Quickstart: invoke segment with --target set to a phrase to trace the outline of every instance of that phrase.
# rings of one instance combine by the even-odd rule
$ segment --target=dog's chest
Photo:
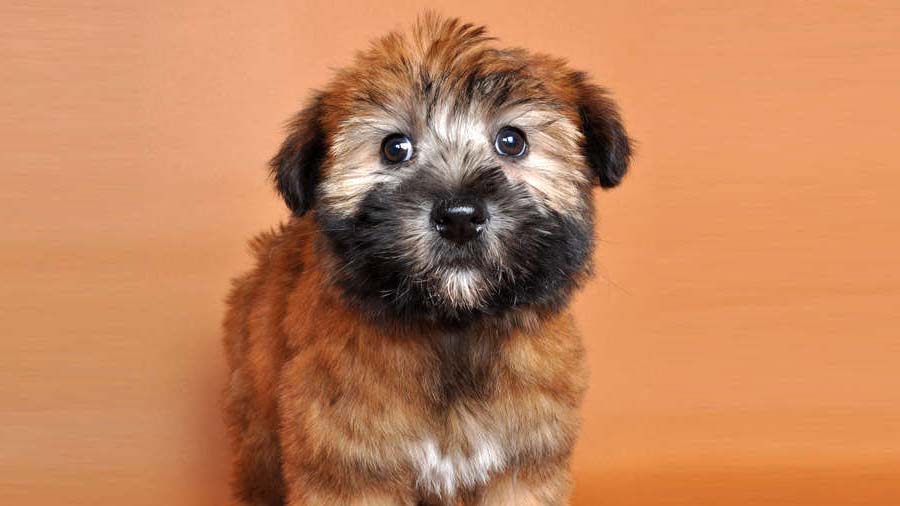
[[[423,433],[409,442],[407,450],[417,487],[424,492],[443,497],[453,496],[463,489],[471,488],[486,482],[492,474],[505,468],[508,459],[502,435],[505,429],[483,411],[481,416],[473,414],[490,403],[489,386],[496,382],[494,364],[500,360],[497,343],[471,335],[457,334],[444,334],[433,341],[433,352],[438,365],[430,378],[429,398],[438,413],[443,413],[440,421],[432,420],[427,424],[438,429]]]
[[[509,459],[508,452],[501,437],[496,433],[475,422],[470,422],[461,436],[464,440],[460,444],[444,445],[437,437],[429,435],[410,442],[408,448],[409,456],[418,488],[428,493],[444,497],[453,496],[461,490],[468,489],[486,483],[491,475],[505,469]]]
[[[433,341],[433,351],[438,367],[429,372],[425,381],[428,400],[441,420],[431,419],[424,425],[435,428],[430,432],[424,432],[406,443],[406,449],[417,487],[423,492],[446,498],[485,484],[494,476],[506,471],[522,450],[522,431],[531,432],[519,423],[514,424],[515,409],[497,404],[508,396],[508,391],[516,382],[514,377],[506,376],[501,379],[500,369],[508,369],[508,358],[502,350],[502,341],[489,336],[458,334],[446,334]],[[508,413],[505,417],[495,416],[499,412]]]

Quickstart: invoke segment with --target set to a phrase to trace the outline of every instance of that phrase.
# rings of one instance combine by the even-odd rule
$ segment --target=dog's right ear
[[[584,136],[583,150],[585,158],[593,172],[594,182],[605,188],[612,188],[619,184],[627,172],[632,154],[632,142],[626,132],[617,107],[603,89],[587,82],[585,74],[578,72],[571,75],[571,81],[576,91],[577,110],[581,120],[581,129]]]
[[[316,187],[321,176],[321,167],[328,150],[327,139],[322,122],[322,96],[319,95],[304,109],[297,114],[289,123],[289,133],[278,152],[270,162],[271,173],[277,189],[294,215],[300,216],[313,207]]]

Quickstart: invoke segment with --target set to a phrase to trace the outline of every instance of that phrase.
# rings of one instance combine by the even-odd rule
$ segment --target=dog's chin
[[[461,312],[476,311],[485,305],[485,301],[489,288],[482,274],[477,270],[466,267],[453,267],[442,270],[434,282],[433,295],[439,304],[443,305],[452,312]]]

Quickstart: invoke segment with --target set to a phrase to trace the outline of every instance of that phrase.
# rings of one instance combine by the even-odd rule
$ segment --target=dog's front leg
[[[398,466],[386,464],[384,456],[365,434],[348,433],[348,425],[371,419],[355,402],[355,409],[349,411],[336,400],[338,387],[330,382],[327,376],[310,374],[310,371],[321,370],[312,357],[294,357],[282,370],[278,395],[282,468],[287,497],[286,506],[416,506],[410,478]]]
[[[416,502],[412,490],[395,478],[383,477],[360,470],[356,465],[353,469],[338,467],[323,461],[316,462],[297,453],[285,452],[285,460],[283,464],[287,496],[286,506],[415,506]]]
[[[366,491],[359,490],[352,492],[337,490],[329,486],[325,487],[307,482],[297,481],[289,484],[289,494],[287,506],[415,506],[415,501],[395,491],[383,490],[376,488]]]
[[[568,504],[571,486],[570,473],[566,462],[556,462],[529,466],[510,471],[489,481],[479,492],[476,499],[470,504],[474,506],[562,506]]]

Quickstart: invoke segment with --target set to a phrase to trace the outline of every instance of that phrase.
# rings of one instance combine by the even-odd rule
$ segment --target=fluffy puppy
[[[407,35],[392,33],[374,43],[309,102],[291,122],[288,135],[271,165],[275,183],[294,216],[280,228],[253,241],[257,267],[235,282],[224,327],[230,370],[226,415],[235,450],[234,493],[240,505],[559,505],[566,504],[570,485],[568,465],[578,426],[577,410],[587,381],[582,346],[566,308],[573,291],[587,277],[593,245],[592,186],[613,187],[625,176],[631,148],[615,106],[601,90],[561,60],[516,49],[499,49],[481,27],[427,15]]]

